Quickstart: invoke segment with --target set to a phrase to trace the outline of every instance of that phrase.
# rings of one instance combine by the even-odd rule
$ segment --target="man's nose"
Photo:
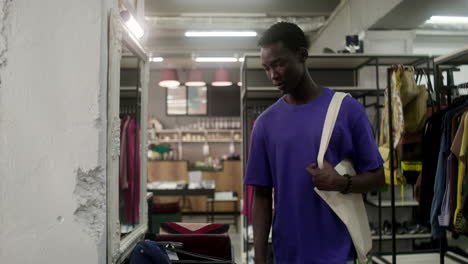
[[[271,71],[270,69],[270,79],[273,80],[277,80],[279,76],[278,75],[276,71],[272,69]]]

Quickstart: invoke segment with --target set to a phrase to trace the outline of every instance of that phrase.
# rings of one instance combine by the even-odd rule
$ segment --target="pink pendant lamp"
[[[188,80],[185,84],[186,86],[197,87],[201,87],[206,86],[206,82],[204,81],[202,72],[199,70],[191,70],[188,75]]]
[[[179,79],[178,78],[178,74],[176,69],[166,69],[162,71],[160,75],[160,79],[159,86],[164,87],[171,88],[175,88],[179,87],[180,83]]]
[[[223,69],[219,69],[214,72],[213,80],[212,85],[215,86],[230,86],[232,85],[232,81],[231,81],[229,72],[227,70]]]

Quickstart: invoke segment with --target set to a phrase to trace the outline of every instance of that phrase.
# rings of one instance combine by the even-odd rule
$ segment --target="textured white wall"
[[[1,0],[0,5],[0,22],[3,29],[0,34],[0,54],[2,63],[0,69],[0,256],[2,263],[28,264],[34,263],[105,263],[105,168],[107,57],[107,10],[112,0],[97,1],[93,0],[73,1],[51,0],[38,1],[16,0]]]
[[[414,41],[414,45],[413,50],[415,54],[430,54],[436,56],[445,55],[454,51],[461,48],[468,46],[468,33],[465,35],[460,35],[456,36],[452,35],[425,35],[417,34]]]

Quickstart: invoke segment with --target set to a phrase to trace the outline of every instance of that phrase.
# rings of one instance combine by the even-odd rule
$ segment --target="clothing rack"
[[[445,96],[444,100],[449,106],[452,102],[452,91],[455,89],[464,88],[468,88],[468,83],[464,83],[459,85],[454,85],[454,79],[453,72],[458,70],[459,66],[468,64],[468,47],[465,47],[449,54],[444,56],[439,57],[434,60],[435,76],[440,77],[444,71],[447,73],[447,85],[445,86],[441,77],[436,82],[436,85],[443,94],[441,95]],[[448,243],[447,238],[445,232],[444,235],[439,241],[440,247],[440,263],[443,264],[445,263],[445,256],[451,256],[447,254],[448,252]]]
[[[393,65],[387,69],[387,99],[388,111],[389,139],[389,163],[391,164],[390,169],[390,181],[391,203],[392,241],[392,263],[397,264],[396,233],[396,214],[395,191],[395,178],[394,176],[396,172],[394,166],[393,167],[395,157],[394,153],[396,152],[394,145],[393,126],[394,128],[393,119],[392,90],[391,87],[391,77],[397,66]],[[430,85],[430,79],[427,71],[433,63],[433,58],[428,58],[427,66],[426,70],[417,68],[418,64],[413,65],[416,69],[415,72],[417,75],[416,79],[421,78],[421,75],[426,75],[428,80],[428,91],[430,95],[432,89],[432,85]],[[380,227],[381,221],[379,216],[379,233],[381,232]],[[381,202],[381,194],[379,191],[379,202]],[[380,250],[381,253],[381,244],[379,244]],[[379,215],[381,214],[380,211],[380,206],[379,209]],[[381,257],[380,260],[385,261]]]
[[[136,69],[125,69],[128,70],[134,70],[138,73],[136,75],[135,86],[130,88],[125,87],[121,87],[120,92],[120,103],[119,114],[121,118],[124,116],[128,116],[135,121],[135,133],[134,144],[135,148],[134,150],[135,156],[134,161],[133,159],[134,175],[139,178],[138,169],[140,165],[139,161],[142,157],[139,159],[135,158],[139,153],[138,149],[139,141],[139,137],[137,136],[139,133],[139,128],[141,125],[141,90],[140,69],[140,65],[138,62]],[[132,214],[132,219],[130,219],[131,226],[134,227],[137,225],[137,216],[134,211]],[[138,198],[140,194],[134,190],[133,193],[133,202],[138,202],[136,206],[138,209],[139,205]],[[133,185],[134,188],[138,187],[137,185]]]
[[[315,81],[320,85],[332,88],[333,90],[346,92],[361,99],[361,103],[367,107],[375,107],[377,114],[377,126],[375,130],[377,136],[380,120],[381,97],[384,91],[381,87],[379,74],[380,67],[398,64],[419,66],[418,68],[432,69],[433,63],[433,59],[428,56],[406,55],[374,55],[352,54],[321,54],[319,55],[311,55],[306,63],[307,68],[313,73],[313,71],[320,71],[321,76],[329,76]],[[246,56],[241,68],[242,87],[241,88],[241,115],[243,126],[243,161],[244,171],[247,164],[248,154],[248,148],[250,144],[250,110],[255,106],[268,106],[275,102],[280,98],[281,94],[271,84],[263,73],[259,54],[250,54]],[[365,88],[359,87],[359,70],[365,67],[372,67],[376,70],[373,74],[375,77],[375,87],[369,88]],[[396,263],[395,197],[392,190],[391,208],[392,210],[392,255],[393,263]],[[379,252],[382,252],[382,231],[381,224],[382,214],[381,210],[382,206],[381,196],[379,191]],[[244,253],[246,253],[246,263],[249,263],[249,257],[248,250],[252,243],[248,238],[244,240]],[[348,78],[344,84],[342,80],[347,78],[336,78],[339,71],[349,73]],[[366,98],[371,96],[376,98],[376,103],[368,104]],[[248,225],[246,218],[244,216],[244,227],[247,231]],[[390,144],[393,152],[393,137]],[[259,81],[261,75],[265,78]],[[340,79],[341,83],[337,83],[337,79]],[[394,183],[392,183],[392,189],[394,189]]]

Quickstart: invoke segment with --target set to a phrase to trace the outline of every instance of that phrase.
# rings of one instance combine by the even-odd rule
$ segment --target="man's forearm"
[[[365,193],[378,190],[380,188],[385,184],[385,179],[383,167],[381,167],[375,170],[363,172],[353,177],[351,176],[352,180],[351,193]],[[346,187],[346,181],[344,185]]]
[[[265,264],[266,262],[268,240],[271,226],[272,218],[272,188],[266,187],[256,186],[255,188],[253,206],[253,224],[254,238],[255,260],[255,264]]]

